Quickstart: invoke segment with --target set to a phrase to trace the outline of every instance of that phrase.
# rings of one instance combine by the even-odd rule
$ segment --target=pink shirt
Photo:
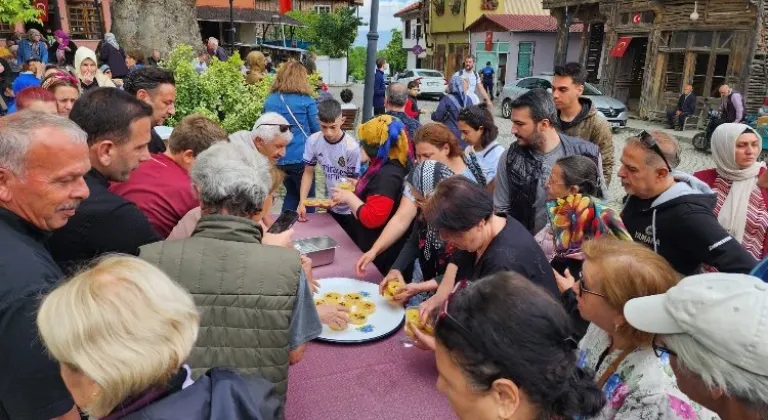
[[[111,191],[135,203],[146,216],[157,233],[166,238],[179,221],[191,210],[199,205],[199,201],[193,188],[191,179],[187,171],[165,154],[153,154],[151,159],[141,164],[130,176],[128,181],[121,183],[115,183],[110,186]]]

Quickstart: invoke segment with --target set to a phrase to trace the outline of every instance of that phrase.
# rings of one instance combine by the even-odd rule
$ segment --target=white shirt
[[[494,179],[498,169],[498,163],[505,150],[503,146],[499,145],[497,141],[493,141],[487,145],[487,147],[480,151],[475,151],[472,146],[467,146],[464,153],[467,155],[474,153],[483,171],[487,183],[490,183]]]
[[[338,183],[341,178],[356,178],[360,169],[361,153],[359,143],[350,135],[343,133],[341,140],[335,143],[331,143],[323,136],[322,132],[316,132],[306,140],[303,158],[304,163],[311,166],[320,164],[325,174],[326,186],[326,196],[330,198],[330,192]],[[347,204],[341,204],[330,209],[336,214],[352,214]]]
[[[466,71],[466,69],[462,69],[455,74],[461,77],[467,77],[469,84],[469,90],[467,94],[475,97],[473,98],[477,98],[477,95],[475,94],[477,86],[480,80],[477,74],[474,70]],[[477,102],[473,103],[477,105]]]
[[[358,109],[357,105],[356,105],[353,103],[341,103],[341,109]]]

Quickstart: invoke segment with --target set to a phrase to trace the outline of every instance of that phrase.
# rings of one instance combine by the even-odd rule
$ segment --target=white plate
[[[379,339],[385,337],[398,330],[404,320],[404,308],[399,305],[393,305],[381,296],[377,284],[350,278],[327,278],[319,280],[320,288],[313,298],[321,298],[326,292],[337,292],[341,294],[352,293],[361,293],[365,299],[373,302],[376,306],[376,311],[368,317],[368,322],[364,325],[349,324],[347,329],[343,331],[334,331],[324,324],[322,334],[317,338],[320,340],[341,343],[360,343]]]

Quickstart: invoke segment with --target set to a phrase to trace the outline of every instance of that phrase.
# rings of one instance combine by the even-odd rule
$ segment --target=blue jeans
[[[285,195],[282,207],[282,211],[289,210],[296,210],[298,206],[301,181],[305,167],[304,163],[299,163],[295,164],[281,165],[279,167],[285,174],[284,185],[286,189],[286,195]],[[315,197],[315,181],[313,176],[312,184],[309,192],[308,197]],[[312,213],[315,209],[311,207],[306,209],[308,213]]]

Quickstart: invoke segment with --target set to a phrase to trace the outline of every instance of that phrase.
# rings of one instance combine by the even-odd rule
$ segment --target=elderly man
[[[213,37],[210,37],[207,42],[207,49],[210,56],[218,58],[221,61],[227,61],[229,57],[227,53],[223,48],[219,46],[219,40]]]
[[[278,160],[285,156],[287,147],[293,137],[291,130],[291,126],[286,119],[279,114],[274,112],[269,112],[263,114],[255,123],[251,131],[243,130],[235,133],[229,136],[231,142],[243,145],[247,148],[257,151],[269,159],[273,164],[277,164]]]
[[[621,217],[628,231],[635,241],[643,243],[666,259],[673,268],[684,275],[699,274],[703,264],[715,267],[721,272],[748,273],[758,263],[747,251],[722,228],[713,212],[717,197],[708,186],[694,177],[671,169],[677,166],[679,145],[674,139],[660,131],[649,133],[644,131],[636,137],[630,137],[623,150],[618,175],[628,196]]]
[[[66,274],[74,271],[102,254],[113,252],[137,255],[139,246],[161,240],[160,236],[155,232],[146,217],[134,203],[109,191],[109,182],[124,182],[139,165],[150,158],[147,148],[150,138],[152,109],[149,105],[118,89],[104,87],[90,90],[76,102],[69,117],[87,133],[92,168],[85,177],[91,194],[67,225],[54,233],[49,241],[49,247],[54,258]]]
[[[156,243],[141,247],[140,257],[156,265],[192,292],[201,313],[201,327],[208,333],[200,335],[189,361],[198,374],[216,366],[232,366],[245,373],[256,374],[275,383],[279,394],[284,400],[287,389],[288,366],[302,359],[305,343],[317,337],[323,331],[301,263],[300,255],[294,248],[266,245],[262,243],[264,233],[259,222],[269,212],[272,202],[269,192],[272,184],[269,161],[258,153],[244,153],[240,146],[228,142],[213,146],[199,156],[191,171],[192,178],[198,190],[203,214],[190,238]]]
[[[710,273],[686,278],[662,295],[648,296],[631,300],[624,306],[624,315],[629,323],[638,330],[656,334],[653,345],[658,357],[669,357],[679,389],[696,402],[719,415],[722,420],[763,420],[768,409],[768,355],[766,315],[768,311],[768,285],[754,277],[740,274]]]
[[[686,119],[695,113],[696,105],[696,95],[692,92],[693,88],[689,83],[684,88],[682,93],[679,98],[676,106],[674,110],[667,111],[667,119],[669,127],[677,130],[682,132]]]
[[[401,83],[391,83],[388,88],[386,102],[386,114],[390,115],[399,119],[406,125],[409,139],[412,143],[416,131],[421,127],[421,123],[417,120],[408,116],[405,112],[405,106],[408,99],[409,98],[407,86]]]
[[[58,365],[48,357],[38,337],[35,321],[40,296],[52,289],[64,276],[46,248],[45,241],[51,232],[66,225],[82,201],[88,197],[89,191],[83,178],[90,168],[86,134],[71,121],[59,116],[24,111],[0,119],[0,233],[0,338],[0,419],[46,420],[54,418],[79,420],[80,416],[60,376]]]
[[[154,155],[149,161],[142,163],[127,181],[110,185],[110,191],[135,203],[146,216],[157,233],[165,239],[182,218],[191,210],[199,206],[199,201],[195,192],[188,172],[194,163],[197,156],[216,142],[227,140],[227,133],[219,124],[200,114],[192,114],[181,120],[174,128],[169,140],[168,148],[165,152]]]
[[[724,123],[738,123],[743,121],[745,116],[745,104],[743,96],[738,92],[735,91],[726,84],[722,84],[718,90],[722,100],[719,107],[720,117],[710,122],[707,128],[707,138],[710,138],[715,129],[720,125]]]

